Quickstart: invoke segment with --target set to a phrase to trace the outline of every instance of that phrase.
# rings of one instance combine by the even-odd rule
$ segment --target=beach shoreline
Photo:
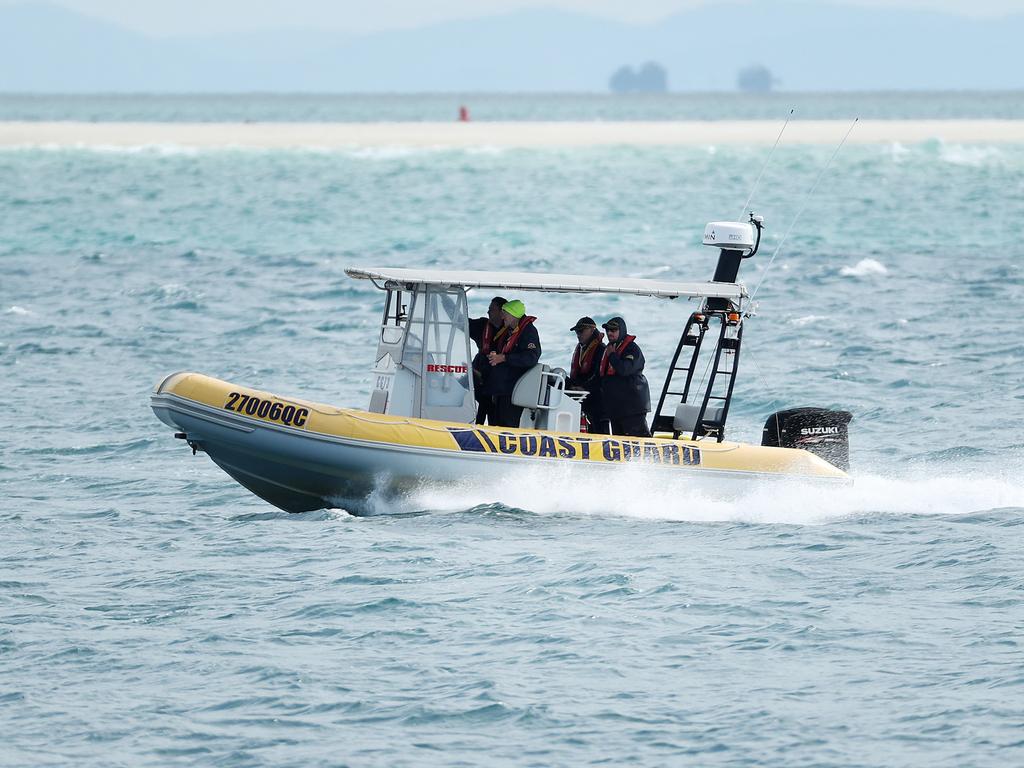
[[[347,123],[221,122],[0,122],[0,147],[65,148],[175,146],[203,149],[228,148],[278,149],[301,148],[334,149],[376,147],[455,148],[487,147],[510,148],[575,147],[619,145],[653,146],[771,145],[777,137],[781,122],[764,120],[730,120],[726,121],[518,122],[351,122]],[[860,120],[847,141],[854,144],[919,143],[932,140],[954,143],[997,144],[1024,144],[1024,120],[974,119],[952,120],[875,120]],[[783,138],[783,144],[832,145],[840,140],[851,124],[844,120],[793,120]]]

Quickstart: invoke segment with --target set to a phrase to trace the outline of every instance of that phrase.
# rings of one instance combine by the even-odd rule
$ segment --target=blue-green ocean
[[[775,488],[728,499],[640,483],[622,473],[582,486],[525,475],[507,486],[423,490],[359,518],[340,510],[288,516],[251,495],[157,421],[148,407],[151,388],[169,371],[191,369],[283,394],[362,408],[368,402],[380,293],[343,273],[350,264],[505,269],[709,279],[716,254],[699,243],[706,221],[737,217],[768,147],[289,151],[19,148],[0,152],[0,766],[432,766],[1012,766],[1024,761],[1024,145],[952,145],[938,140],[917,145],[848,145],[838,154],[765,278],[747,330],[729,437],[757,442],[766,416],[781,408],[810,405],[850,409],[853,486],[839,489]],[[576,317],[625,315],[647,356],[649,379],[659,382],[691,305],[642,299],[526,295],[549,362],[567,365]],[[768,225],[765,244],[741,276],[753,287],[834,146],[789,146],[783,139],[753,200]],[[205,120],[234,119],[233,105],[181,98]],[[394,114],[410,108],[397,96],[383,99]],[[481,314],[490,296],[471,297]]]

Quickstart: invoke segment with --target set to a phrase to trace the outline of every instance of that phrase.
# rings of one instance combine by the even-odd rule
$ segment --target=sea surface
[[[656,486],[614,469],[602,483],[525,473],[503,485],[424,488],[357,518],[340,509],[291,516],[266,505],[172,435],[149,410],[149,393],[164,374],[187,368],[288,395],[361,408],[367,404],[380,292],[343,274],[347,265],[465,267],[708,279],[716,256],[699,242],[706,221],[737,216],[767,153],[767,147],[288,151],[140,149],[0,149],[0,765],[7,766],[1014,766],[1024,756],[1024,145],[844,146],[796,222],[794,217],[834,148],[782,142],[753,199],[768,226],[764,245],[742,274],[760,306],[748,324],[729,437],[756,441],[770,412],[803,404],[851,410],[852,487],[753,489],[739,499],[696,494],[684,484]],[[657,386],[690,305],[650,299],[525,295],[550,363],[567,364],[577,317],[625,315],[647,356],[649,378]],[[142,99],[116,107],[127,117],[152,108]],[[107,99],[66,112],[105,114]],[[208,120],[234,116],[210,105]],[[392,114],[412,108],[390,96]],[[471,296],[481,314],[490,296]]]
[[[664,94],[534,93],[512,94],[467,93],[396,95],[382,94],[118,94],[96,95],[0,94],[0,120],[114,122],[310,122],[447,121],[456,119],[461,105],[466,107],[472,120],[490,121],[748,120],[782,118],[793,108],[796,119],[846,119],[858,116],[865,119],[1024,119],[1024,91],[893,92],[775,93],[698,92]]]

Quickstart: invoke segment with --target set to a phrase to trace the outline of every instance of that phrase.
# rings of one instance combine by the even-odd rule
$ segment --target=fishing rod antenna
[[[858,116],[853,121],[843,137],[816,178],[814,182],[805,195],[801,205],[774,251],[762,274],[756,287],[749,297],[749,301],[752,303],[766,276],[796,223],[806,208],[813,194],[832,162],[846,142],[859,120]]]
[[[764,162],[745,202],[738,217],[742,218],[747,211],[749,205],[758,187],[764,173],[794,113],[795,108],[791,108],[782,127],[779,132],[774,144]]]

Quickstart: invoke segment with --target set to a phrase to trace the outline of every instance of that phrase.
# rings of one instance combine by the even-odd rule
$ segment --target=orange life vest
[[[520,320],[516,328],[511,334],[501,350],[501,354],[506,355],[513,350],[523,330],[535,321],[537,317],[529,316],[523,316]]]
[[[579,343],[574,351],[571,365],[570,378],[576,379],[582,374],[587,374],[592,370],[593,360],[597,348],[603,339],[603,334],[595,333],[594,337],[584,351]]]
[[[507,327],[503,325],[495,331],[493,326],[489,320],[486,321],[482,339],[481,348],[482,353],[486,355],[491,351],[493,343],[497,342],[507,331]]]
[[[611,375],[615,375],[615,370],[609,361],[610,354],[613,350],[621,356],[630,343],[634,341],[636,337],[628,334],[618,345],[608,345],[602,358],[599,371],[601,376]]]

